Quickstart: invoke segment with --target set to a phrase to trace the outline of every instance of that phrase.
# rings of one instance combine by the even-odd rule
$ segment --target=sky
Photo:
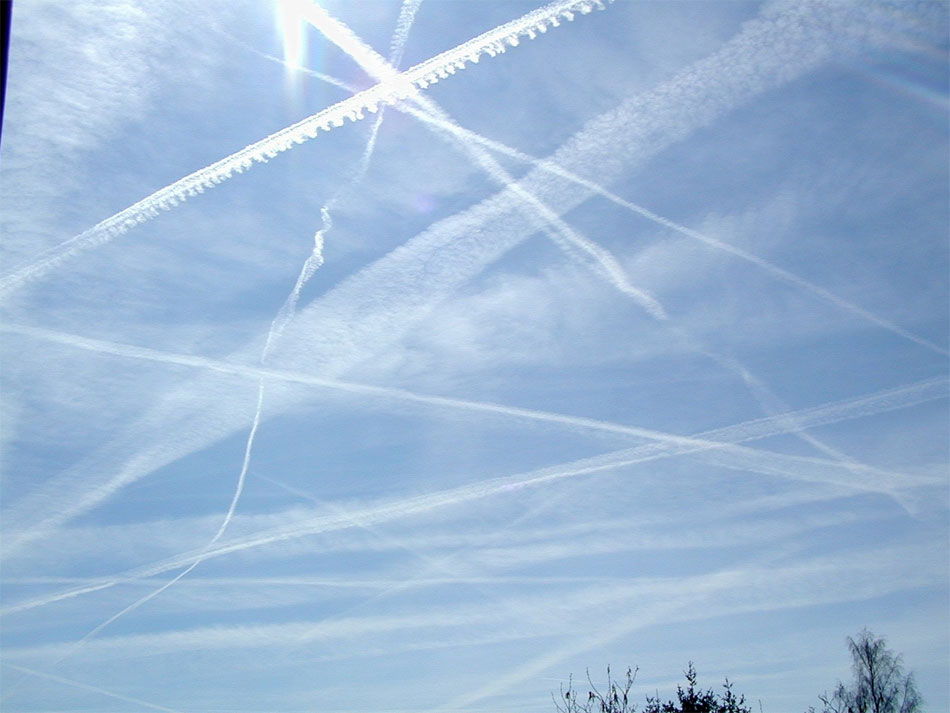
[[[930,711],[950,708],[950,592],[948,456],[948,5],[938,2],[703,1],[561,0],[550,5],[504,0],[16,0],[0,160],[2,419],[1,711],[27,713],[552,712],[551,693],[569,679],[638,667],[635,695],[671,696],[691,660],[706,687],[728,678],[763,713],[800,713],[850,673],[846,639],[867,627],[904,656]]]

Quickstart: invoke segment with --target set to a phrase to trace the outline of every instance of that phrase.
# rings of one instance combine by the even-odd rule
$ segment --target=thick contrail
[[[589,262],[581,254],[585,254],[596,264],[595,271],[601,272],[616,289],[631,298],[658,321],[668,318],[663,307],[653,296],[631,284],[620,264],[613,254],[566,223],[557,213],[530,191],[525,190],[492,156],[475,143],[465,140],[463,133],[451,133],[478,166],[503,188],[510,190],[524,205],[525,209],[536,214],[543,223],[542,229],[569,257],[576,258],[583,264]],[[305,2],[299,9],[301,16],[345,52],[376,80],[385,82],[398,75],[397,69],[351,31],[349,27],[330,15],[325,9],[313,2]],[[408,98],[420,107],[422,111],[448,126],[457,126],[456,122],[435,102],[416,91]]]
[[[832,57],[879,41],[873,36],[876,9],[832,3],[769,9],[769,14],[749,22],[720,49],[651,90],[631,98],[589,122],[548,159],[575,175],[607,182],[764,91],[800,76]],[[337,376],[390,345],[467,280],[545,226],[507,189],[454,216],[441,220],[397,249],[343,281],[302,311],[292,326],[297,338],[282,341],[279,360],[287,369]],[[83,462],[47,482],[6,510],[7,531],[21,533],[21,542],[33,539],[113,496],[122,487],[247,425],[239,416],[248,407],[243,396],[209,381],[186,384]],[[537,167],[518,183],[562,213],[574,209],[594,193]],[[274,397],[276,410],[301,402],[300,394],[287,392]],[[214,389],[205,409],[196,412],[195,394]],[[246,361],[254,356],[246,350],[234,353],[234,360]],[[916,22],[914,15],[897,16],[895,22]]]
[[[319,209],[323,224],[314,236],[314,247],[302,266],[293,288],[270,325],[260,357],[261,366],[266,364],[272,348],[294,316],[296,308],[302,289],[323,263],[323,250],[326,233],[332,228],[331,210],[343,192],[358,184],[365,177],[376,143],[376,139],[383,117],[382,109],[373,125],[364,150],[354,175]],[[205,552],[213,547],[221,538],[230,526],[244,490],[257,433],[261,422],[267,382],[263,376],[258,380],[257,400],[251,427],[246,439],[242,462],[227,510],[217,530],[204,547]],[[104,620],[80,638],[48,667],[53,669],[64,660],[78,652],[88,641],[119,619],[160,595],[193,571],[203,560],[197,559],[171,579]],[[404,44],[408,37],[412,22],[421,0],[406,0],[401,13],[397,36],[394,36],[393,55],[401,55]]]
[[[520,190],[520,197],[570,243],[591,255],[597,260],[610,282],[622,293],[631,297],[652,316],[702,354],[707,356],[720,366],[740,378],[768,415],[777,415],[789,411],[788,407],[780,401],[768,385],[733,357],[713,352],[695,344],[695,340],[680,329],[665,324],[667,317],[663,308],[654,297],[630,285],[627,276],[614,256],[592,241],[576,232],[533,195]],[[306,2],[298,9],[304,19],[318,29],[376,79],[382,82],[397,74],[397,70],[357,36],[344,24],[330,15],[325,9],[313,2]],[[858,472],[864,465],[809,433],[796,428],[793,423],[789,430],[812,446]],[[518,188],[511,176],[481,149],[474,149],[477,162],[505,187]],[[433,101],[416,93],[411,99],[425,111],[443,121],[454,124],[450,117]]]
[[[168,713],[181,713],[176,710],[148,702],[140,699],[119,694],[88,684],[6,662],[2,662],[2,665],[25,674],[41,678],[68,686],[100,694],[104,696],[125,702]]]
[[[551,159],[542,159],[466,128],[455,122],[443,119],[414,105],[412,99],[395,104],[396,110],[412,116],[435,129],[472,144],[480,145],[494,152],[532,166],[551,175],[564,179],[583,187],[628,211],[691,239],[727,253],[756,266],[789,285],[803,290],[841,310],[937,353],[950,357],[949,350],[912,332],[899,325],[855,304],[812,282],[755,254],[684,225],[657,213],[637,203],[623,198],[600,184],[573,173]],[[292,68],[355,94],[358,90],[334,77],[303,67]],[[245,48],[266,59],[284,65],[284,61],[250,47]]]
[[[479,60],[483,55],[494,56],[519,43],[522,37],[533,38],[560,24],[561,19],[573,19],[576,13],[586,14],[612,0],[558,0],[414,66],[408,70],[279,131],[161,189],[78,235],[42,253],[31,263],[0,279],[0,296],[17,288],[27,281],[41,276],[77,253],[108,242],[135,226],[224,181],[258,163],[262,163],[297,145],[351,121],[362,119],[366,112],[376,113],[381,105],[391,105]]]
[[[520,474],[496,478],[450,489],[370,506],[344,515],[323,516],[246,536],[207,551],[203,550],[159,561],[92,584],[20,603],[3,609],[3,615],[26,610],[111,587],[128,580],[154,576],[189,564],[198,559],[209,559],[261,546],[302,537],[352,528],[354,519],[363,524],[378,524],[413,516],[434,510],[578,476],[590,474],[660,459],[718,449],[725,453],[738,444],[787,433],[786,426],[790,418],[806,429],[909,407],[921,403],[948,398],[948,379],[941,377],[857,398],[785,414],[781,418],[769,417],[704,432],[684,439],[682,444],[652,443]],[[867,486],[853,480],[846,483],[849,487],[862,489]],[[795,474],[799,478],[810,479],[807,472]],[[812,476],[824,483],[828,479]],[[887,484],[892,489],[900,484]]]

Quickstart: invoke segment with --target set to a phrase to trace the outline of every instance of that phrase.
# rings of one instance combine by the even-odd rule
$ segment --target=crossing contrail
[[[897,23],[884,40],[874,34],[875,15],[863,5],[829,4],[774,6],[761,17],[745,23],[739,33],[711,54],[654,88],[624,101],[615,108],[593,119],[548,158],[568,172],[607,182],[765,91],[800,76],[833,57],[890,41],[896,36],[924,26],[916,14],[894,16]],[[293,327],[296,337],[280,344],[280,361],[287,368],[338,376],[372,354],[384,350],[468,279],[542,228],[543,221],[527,212],[511,191],[503,190],[468,209],[438,222],[382,258],[340,282],[299,314]],[[221,385],[209,381],[185,385],[87,459],[40,486],[5,510],[8,532],[17,532],[19,547],[104,501],[126,485],[244,426],[245,400],[233,391],[217,391],[197,413],[194,394]],[[594,192],[536,167],[518,183],[563,214],[586,201]],[[299,394],[287,392],[274,399],[277,409],[301,402]],[[250,358],[248,350],[237,350],[233,358],[244,361]],[[9,536],[4,545],[12,550]],[[187,398],[187,411],[180,405]]]
[[[522,38],[532,39],[550,28],[559,26],[562,19],[572,20],[577,13],[586,14],[612,0],[558,0],[487,32],[425,61],[374,86],[256,142],[159,190],[74,237],[42,253],[32,262],[0,279],[0,296],[16,289],[29,280],[36,279],[79,252],[107,243],[132,228],[246,170],[298,145],[351,121],[361,120],[367,112],[374,113],[383,105],[391,105],[487,56],[493,57],[520,43]]]
[[[293,288],[270,325],[260,357],[261,366],[266,363],[272,348],[294,316],[302,288],[324,262],[323,253],[325,236],[332,226],[331,210],[343,192],[361,181],[367,171],[383,116],[382,109],[377,115],[356,170],[349,183],[338,190],[320,209],[323,224],[314,236],[314,246],[302,267]],[[261,423],[266,389],[266,379],[262,376],[257,383],[257,400],[238,475],[226,512],[217,530],[204,547],[205,551],[213,547],[229,528],[244,491],[257,433]],[[191,573],[204,559],[197,559],[169,580],[104,620],[76,641],[48,667],[53,668],[75,654],[90,640],[116,621],[157,597]],[[411,29],[412,22],[421,0],[405,0],[393,44],[393,55],[401,56],[403,46]]]
[[[939,377],[849,400],[831,403],[775,417],[768,417],[684,437],[680,443],[656,442],[520,474],[495,478],[459,487],[372,505],[342,514],[318,517],[246,536],[207,551],[203,550],[170,558],[100,580],[96,583],[11,605],[1,612],[6,615],[112,587],[129,580],[153,576],[189,565],[197,559],[209,559],[257,547],[311,535],[350,529],[356,520],[365,525],[373,525],[413,516],[439,509],[575,477],[666,458],[718,449],[725,453],[730,446],[787,433],[787,425],[791,419],[802,428],[811,428],[910,407],[921,403],[948,398],[948,379]],[[852,480],[848,487],[862,487]],[[805,472],[800,477],[810,478]]]
[[[631,298],[655,319],[663,320],[667,318],[666,311],[655,297],[631,284],[620,264],[613,254],[569,225],[552,209],[535,195],[525,189],[489,154],[479,144],[466,140],[464,133],[449,133],[461,143],[463,150],[469,153],[475,164],[484,171],[503,188],[510,190],[524,205],[525,209],[536,214],[544,224],[543,230],[564,252],[586,264],[585,254],[595,263],[595,271],[601,272],[616,289]],[[376,80],[384,82],[398,75],[397,69],[351,31],[349,27],[330,15],[324,8],[313,2],[304,2],[299,9],[300,15],[345,52]],[[407,99],[442,123],[452,126],[457,124],[437,103],[415,91]]]
[[[667,315],[661,304],[651,295],[631,285],[621,265],[612,254],[588,238],[579,234],[532,194],[523,190],[503,168],[479,147],[468,145],[468,149],[473,151],[476,162],[504,187],[511,189],[558,234],[550,236],[560,243],[559,236],[595,259],[612,285],[639,304],[655,319],[689,345],[740,379],[767,414],[776,416],[789,410],[762,379],[753,374],[747,367],[731,356],[714,352],[697,344],[694,338],[667,322]],[[298,8],[300,15],[344,51],[375,79],[383,81],[397,74],[397,70],[356,35],[343,23],[333,17],[320,5],[305,0]],[[821,452],[837,460],[856,473],[864,466],[853,458],[824,442],[812,434],[797,428],[792,424],[789,430]],[[417,92],[410,99],[428,113],[445,122],[454,124],[450,117],[430,98],[421,96]]]
[[[116,693],[99,687],[14,664],[3,661],[2,665],[25,674],[62,684],[71,687],[100,694],[107,697],[155,710],[171,713],[181,713],[176,710],[155,704],[136,698]]]
[[[472,145],[480,145],[498,154],[506,156],[553,176],[565,179],[653,223],[754,265],[770,274],[777,279],[811,294],[815,297],[859,318],[939,354],[950,356],[949,350],[914,333],[899,325],[843,298],[827,289],[808,280],[753,253],[677,222],[633,201],[627,200],[598,183],[568,170],[555,160],[540,158],[466,128],[455,122],[441,117],[415,104],[416,99],[412,98],[393,105],[396,110],[414,117],[437,130],[465,141]],[[357,89],[331,76],[296,65],[293,69],[355,93]],[[280,59],[246,46],[251,51],[270,61],[286,64]]]

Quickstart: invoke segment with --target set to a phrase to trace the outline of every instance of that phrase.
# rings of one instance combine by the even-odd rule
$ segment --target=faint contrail
[[[97,693],[121,701],[168,713],[181,713],[177,710],[150,703],[141,699],[131,697],[109,691],[95,686],[70,679],[35,670],[3,661],[2,665],[29,675],[52,681],[72,687]]]
[[[654,597],[646,611],[623,611],[585,629],[568,643],[549,648],[540,655],[519,664],[475,690],[461,695],[425,713],[437,713],[470,708],[471,704],[506,691],[527,679],[536,676],[559,662],[627,635],[631,632],[661,623],[700,621],[716,616],[809,606],[825,603],[862,600],[888,593],[936,584],[940,576],[919,565],[916,549],[892,547],[859,553],[854,559],[833,556],[817,557],[791,565],[778,561],[774,553],[759,557],[741,567],[685,578],[676,592],[664,597]],[[726,591],[732,594],[719,602],[718,611],[709,611],[710,593]],[[879,574],[885,566],[893,575],[884,579]],[[802,591],[803,583],[811,584],[813,592]],[[848,579],[845,585],[838,578],[843,575]],[[633,594],[626,602],[638,600]],[[936,567],[939,555],[932,558]]]
[[[364,524],[378,524],[555,481],[679,455],[686,455],[784,434],[790,416],[805,429],[905,408],[925,402],[947,398],[948,379],[941,377],[879,392],[866,396],[784,414],[782,418],[769,417],[696,434],[681,444],[652,443],[516,475],[490,479],[472,484],[371,506],[342,515],[318,517],[306,522],[272,529],[240,538],[209,551],[201,551],[167,559],[108,578],[103,578],[97,583],[26,601],[4,608],[3,615],[26,610],[111,587],[128,580],[152,576],[188,565],[196,559],[207,559],[304,536],[353,528],[354,517]],[[852,482],[849,487],[862,487]]]
[[[361,120],[366,112],[375,112],[383,105],[391,105],[475,62],[485,55],[494,56],[519,43],[522,37],[532,38],[560,24],[561,19],[573,19],[575,13],[585,14],[611,0],[558,0],[429,59],[374,86],[252,144],[155,192],[80,234],[42,253],[32,262],[0,279],[0,295],[14,290],[28,280],[37,278],[77,253],[108,242],[135,226],[220,183],[258,163],[262,163],[295,146],[350,121]]]
[[[712,54],[688,66],[661,85],[621,102],[616,108],[589,121],[550,157],[550,161],[573,173],[605,183],[761,93],[804,74],[836,55],[890,41],[905,31],[926,29],[915,15],[898,16],[894,22],[917,24],[896,27],[883,39],[873,36],[876,7],[832,3],[769,9],[766,15],[745,23],[739,33]],[[369,355],[386,348],[456,288],[543,227],[543,222],[526,212],[512,192],[505,189],[462,212],[438,222],[382,258],[339,283],[299,314],[295,328],[298,339],[282,343],[281,362],[290,369],[307,370],[338,376]],[[173,394],[85,461],[37,487],[5,512],[8,531],[34,538],[102,502],[133,481],[244,426],[236,414],[243,413],[244,402],[230,391],[215,395],[200,414],[195,413],[194,393],[213,384],[191,383]],[[518,183],[563,213],[585,202],[593,192],[536,167]],[[300,401],[297,394],[282,394],[282,409]],[[177,398],[189,398],[188,413],[180,412]],[[237,359],[250,359],[246,350],[234,352]],[[153,445],[142,446],[147,436]]]
[[[403,0],[390,45],[389,63],[396,67],[401,64],[410,31],[423,0]]]
[[[794,607],[830,601],[856,600],[912,587],[938,584],[940,554],[928,552],[927,566],[920,566],[919,550],[904,546],[816,556],[790,564],[782,561],[783,551],[748,557],[728,568],[687,576],[637,577],[627,581],[603,582],[579,590],[515,597],[510,615],[501,615],[495,604],[465,603],[458,606],[433,607],[422,613],[397,613],[358,617],[336,617],[318,622],[300,621],[235,627],[203,626],[189,629],[125,635],[99,642],[99,653],[122,658],[145,651],[153,655],[179,654],[186,650],[217,651],[260,646],[281,647],[305,640],[364,639],[378,633],[417,630],[423,628],[468,626],[505,629],[530,622],[532,630],[573,634],[590,629],[559,622],[561,615],[585,614],[592,624],[607,607],[623,615],[601,617],[594,630],[598,636],[621,633],[617,630],[644,623],[643,612],[630,611],[631,602],[650,611],[679,614],[678,621],[732,613]],[[16,660],[46,658],[61,646],[56,642],[6,651],[8,657]],[[717,592],[728,592],[723,609],[712,612],[694,605]],[[882,568],[893,576],[881,577]],[[505,679],[492,684],[505,685]]]
[[[520,419],[562,424],[570,427],[617,434],[669,443],[673,445],[720,446],[724,444],[677,435],[635,426],[631,426],[595,419],[511,406],[489,402],[468,400],[424,394],[407,390],[311,376],[303,373],[258,366],[246,366],[198,356],[180,354],[77,336],[40,328],[3,324],[0,330],[25,335],[95,352],[162,363],[187,366],[241,376],[248,379],[282,381],[389,399],[395,399],[439,407],[489,413]]]
[[[550,159],[541,159],[453,123],[445,121],[411,105],[407,101],[396,105],[396,109],[449,133],[481,145],[498,153],[533,166],[552,175],[560,177],[586,188],[625,209],[661,226],[750,263],[769,273],[774,277],[788,284],[801,289],[838,308],[939,354],[950,356],[949,350],[919,336],[895,323],[867,310],[796,274],[750,252],[674,221],[632,201],[627,200],[599,184],[569,171]],[[301,72],[310,73],[310,69],[298,68]],[[326,81],[324,75],[313,74]],[[279,63],[279,58],[269,58]]]
[[[676,446],[694,446],[704,449],[728,448],[731,444],[713,439],[683,436],[641,427],[594,419],[482,401],[477,401],[430,395],[407,390],[311,376],[302,373],[257,366],[246,366],[198,356],[180,354],[77,336],[51,330],[7,324],[0,326],[0,330],[45,340],[95,352],[162,363],[187,366],[240,376],[259,381],[269,380],[294,383],[389,399],[394,399],[443,408],[488,413],[519,419],[559,424],[575,428],[636,437]],[[741,452],[749,456],[743,463],[752,462],[749,458],[771,458],[788,463],[828,468],[832,463],[824,460],[743,448],[731,447],[730,451]],[[768,421],[786,419],[783,432],[794,433],[799,425],[794,412],[771,416]],[[894,478],[897,474],[861,464],[850,464],[863,475]],[[872,488],[879,491],[883,488],[879,485]]]

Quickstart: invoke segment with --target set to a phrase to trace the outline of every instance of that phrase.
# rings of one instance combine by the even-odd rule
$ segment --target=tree
[[[636,713],[638,707],[631,699],[630,691],[637,673],[637,669],[627,669],[624,681],[614,679],[608,666],[606,687],[603,692],[594,685],[588,672],[587,678],[589,686],[586,696],[576,691],[570,678],[566,691],[562,686],[559,697],[553,696],[557,713]],[[659,697],[647,697],[643,713],[752,713],[743,696],[736,696],[733,690],[733,684],[726,679],[724,686],[724,694],[720,697],[711,690],[704,691],[698,687],[696,671],[691,661],[685,672],[687,687],[677,686],[677,701],[660,702]]]
[[[560,692],[560,698],[553,696],[556,710],[560,713],[635,713],[637,707],[630,699],[630,690],[633,685],[638,669],[628,668],[623,682],[614,679],[608,665],[607,670],[607,682],[605,692],[601,693],[592,681],[588,670],[587,678],[590,689],[586,698],[580,697],[578,693],[573,686],[573,677],[569,678],[567,690],[561,687]]]
[[[720,698],[710,688],[704,691],[698,687],[698,677],[692,662],[689,662],[687,669],[684,673],[686,677],[687,687],[677,686],[677,702],[671,700],[661,704],[658,697],[648,697],[644,713],[751,713],[751,709],[746,706],[744,695],[737,698],[733,690],[733,684],[727,679],[723,683],[724,693]]]
[[[849,687],[840,682],[831,694],[826,693],[819,697],[821,709],[810,708],[808,713],[917,713],[922,710],[922,701],[916,687],[912,673],[903,674],[902,657],[888,650],[884,638],[877,638],[865,628],[855,640],[848,636],[848,644],[852,659],[854,681]]]

